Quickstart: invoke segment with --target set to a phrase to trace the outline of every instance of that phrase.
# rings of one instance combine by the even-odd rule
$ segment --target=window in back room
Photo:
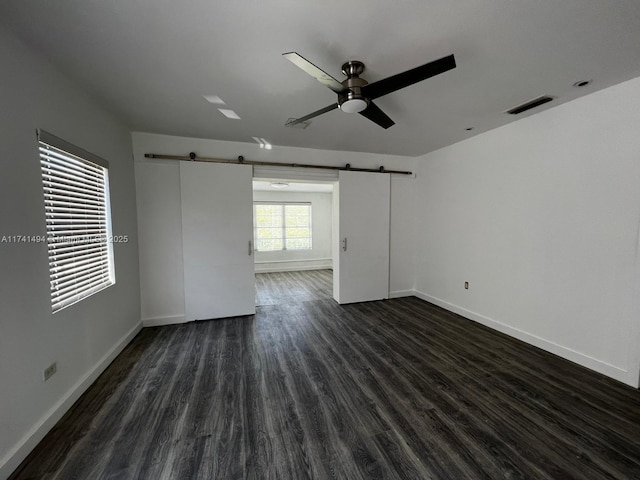
[[[284,203],[254,202],[254,228],[255,248],[257,252],[287,250],[308,250],[312,249],[311,203]]]

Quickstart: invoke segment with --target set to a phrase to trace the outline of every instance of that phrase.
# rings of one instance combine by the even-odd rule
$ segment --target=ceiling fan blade
[[[330,105],[314,112],[303,117],[295,119],[285,124],[287,126],[292,126],[303,122],[338,108],[338,103]]]
[[[366,109],[360,112],[359,113],[370,120],[374,122],[383,128],[387,129],[396,123],[389,117],[376,105],[371,101]]]
[[[456,67],[454,54],[442,58],[415,68],[372,83],[362,87],[362,94],[371,99],[375,99],[424,80],[431,77],[441,74]]]
[[[309,75],[310,75],[321,83],[337,93],[343,92],[347,90],[339,81],[295,52],[289,52],[282,55]]]

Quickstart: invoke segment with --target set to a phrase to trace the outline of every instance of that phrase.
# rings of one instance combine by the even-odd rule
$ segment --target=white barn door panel
[[[189,321],[255,314],[255,281],[252,245],[252,166],[195,162],[181,162],[180,166],[185,304],[185,320]]]
[[[339,171],[337,211],[338,237],[338,255],[334,257],[334,297],[340,304],[386,299],[389,294],[390,174],[361,172]]]

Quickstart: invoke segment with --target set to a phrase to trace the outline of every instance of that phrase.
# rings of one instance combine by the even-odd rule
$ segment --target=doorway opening
[[[333,298],[333,203],[334,181],[311,181],[271,178],[253,178],[253,232],[256,287],[256,306],[291,304],[307,301]]]

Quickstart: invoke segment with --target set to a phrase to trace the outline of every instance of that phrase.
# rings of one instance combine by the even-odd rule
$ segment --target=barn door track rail
[[[391,174],[412,175],[411,171],[388,170],[381,166],[377,169],[359,168],[352,167],[349,163],[343,166],[316,165],[295,163],[272,162],[256,161],[247,160],[242,156],[238,156],[237,159],[221,159],[205,157],[198,157],[195,152],[190,152],[188,156],[164,155],[160,154],[144,153],[146,158],[171,160],[190,161],[196,161],[214,163],[238,164],[262,166],[287,167],[335,170],[343,170],[359,172],[386,173]]]

